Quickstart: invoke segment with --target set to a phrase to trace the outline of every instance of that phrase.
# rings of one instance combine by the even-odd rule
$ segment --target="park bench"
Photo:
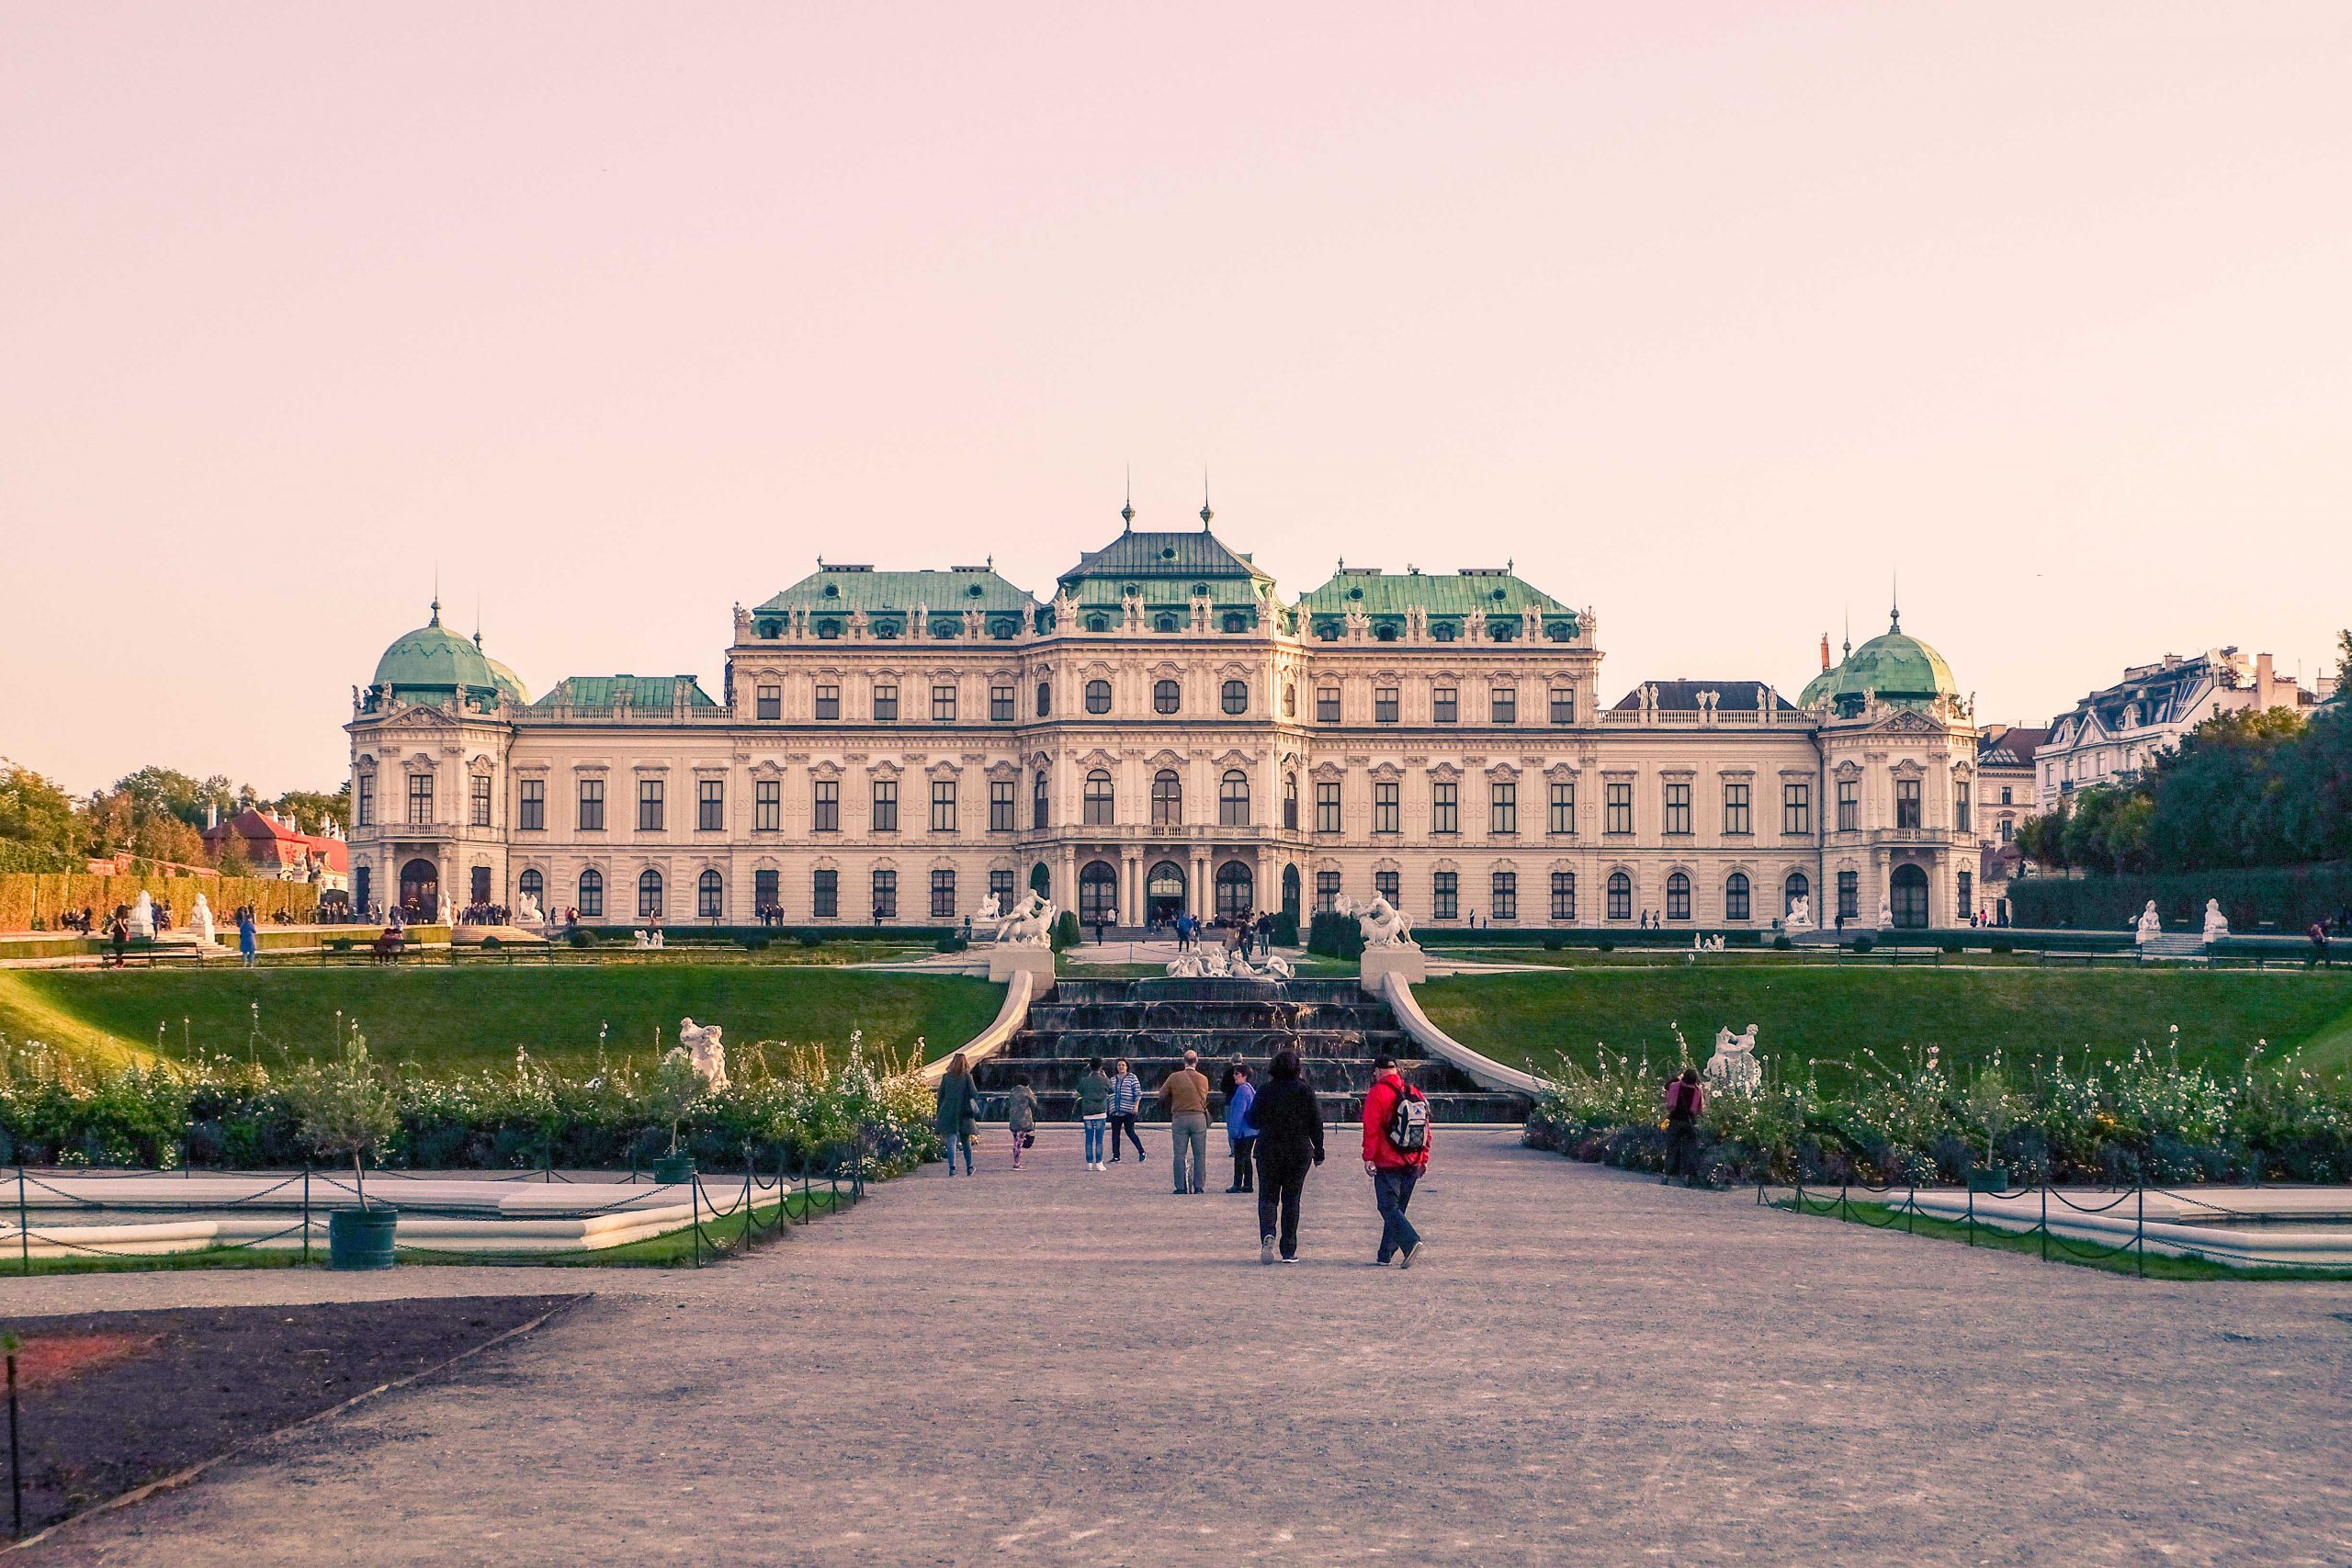
[[[1944,954],[1942,949],[1936,947],[1883,947],[1875,950],[1876,954],[1883,956],[1888,963],[1924,962],[1939,964]]]
[[[113,949],[105,949],[103,962],[107,966],[126,966],[134,963],[151,966],[159,962],[203,962],[206,953],[197,946],[186,944],[159,944],[143,948],[136,947],[125,949],[118,964]]]
[[[2096,952],[2082,951],[2037,950],[2037,962],[2044,964],[2066,963],[2080,963],[2088,967],[2101,958],[2111,955]]]

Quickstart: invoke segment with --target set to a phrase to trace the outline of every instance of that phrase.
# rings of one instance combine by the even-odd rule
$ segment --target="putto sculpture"
[[[1376,894],[1368,904],[1342,898],[1334,903],[1334,911],[1358,919],[1365,948],[1415,947],[1408,921],[1385,897]]]
[[[1295,976],[1291,964],[1278,954],[1270,954],[1258,965],[1222,943],[1209,942],[1193,952],[1182,953],[1166,965],[1166,974],[1172,978],[1217,978],[1287,980]]]
[[[728,1088],[728,1077],[720,1025],[697,1026],[690,1016],[682,1020],[678,1036],[680,1047],[685,1051],[692,1066],[709,1089],[723,1090]]]
[[[1754,1054],[1758,1026],[1751,1022],[1746,1031],[1736,1034],[1727,1025],[1718,1029],[1714,1042],[1714,1052],[1702,1070],[1702,1077],[1718,1087],[1744,1093],[1752,1091],[1762,1085],[1762,1067]]]

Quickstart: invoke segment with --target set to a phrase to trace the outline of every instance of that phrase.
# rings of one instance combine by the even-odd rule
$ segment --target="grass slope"
[[[595,1062],[600,1024],[608,1025],[608,1055],[649,1057],[658,1027],[664,1044],[673,1042],[682,1015],[721,1024],[736,1049],[763,1039],[843,1048],[853,1029],[862,1029],[867,1041],[902,1050],[923,1035],[933,1055],[959,1046],[992,1019],[1001,999],[997,987],[978,979],[782,965],[663,964],[533,969],[437,967],[102,972],[42,970],[0,972],[0,1032],[14,1040],[41,1040],[87,1059],[128,1060],[154,1054],[160,1021],[164,1055],[181,1055],[185,1046],[245,1053],[256,1000],[264,1059],[315,1055],[333,1041],[336,1009],[356,1020],[379,1058],[444,1071],[512,1066],[518,1045],[550,1065],[577,1068]]]
[[[1759,1024],[1759,1054],[1788,1070],[1802,1072],[1808,1057],[1862,1065],[1865,1047],[1892,1062],[1906,1047],[1939,1044],[1948,1061],[1981,1060],[1998,1047],[2013,1064],[2044,1060],[2058,1053],[2124,1055],[2143,1041],[2164,1045],[2178,1023],[2183,1063],[2234,1066],[2260,1038],[2277,1054],[2318,1040],[2337,1057],[2352,1055],[2352,976],[2214,972],[1695,967],[1655,971],[1589,970],[1447,977],[1416,988],[1430,1019],[1460,1041],[1500,1061],[1547,1071],[1563,1050],[1589,1064],[1596,1041],[1630,1055],[1673,1057],[1675,1020],[1702,1058],[1717,1026]],[[1825,1081],[1842,1076],[1825,1062]]]

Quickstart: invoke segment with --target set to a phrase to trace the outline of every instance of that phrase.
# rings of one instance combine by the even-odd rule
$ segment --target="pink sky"
[[[447,613],[541,691],[564,673],[696,671],[715,691],[733,601],[757,602],[827,557],[910,568],[982,558],[1034,589],[1114,531],[1125,463],[1144,526],[1189,524],[1208,464],[1221,534],[1304,592],[1340,558],[1393,568],[1501,564],[1599,615],[1607,696],[1651,676],[1809,678],[1823,629],[1882,630],[1890,572],[1901,571],[1905,626],[1939,646],[1987,718],[2043,719],[2132,661],[2233,642],[2312,672],[2352,613],[2352,6],[2014,5],[1371,6],[34,6],[0,16],[0,752],[85,790],[150,761],[280,788],[340,781],[349,688],[424,611],[437,563]]]

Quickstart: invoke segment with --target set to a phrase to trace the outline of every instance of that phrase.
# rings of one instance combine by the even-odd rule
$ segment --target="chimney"
[[[2275,693],[2276,682],[2274,660],[2269,652],[2257,653],[2256,663],[2256,710],[2265,712],[2277,704]]]
[[[1831,668],[1830,642],[1826,630],[1821,637],[1819,651],[1821,670],[1826,672]]]

